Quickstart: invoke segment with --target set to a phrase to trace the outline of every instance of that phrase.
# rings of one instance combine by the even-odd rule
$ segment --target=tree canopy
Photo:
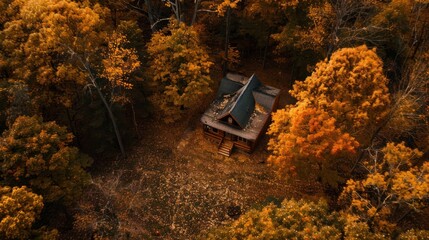
[[[30,187],[37,193],[43,196],[44,200],[48,202],[57,201],[61,201],[67,204],[71,203],[75,197],[81,194],[83,187],[89,183],[90,175],[84,170],[92,164],[92,159],[88,156],[80,152],[78,148],[69,146],[73,139],[73,135],[67,132],[66,128],[58,126],[55,122],[49,122],[45,123],[39,118],[35,116],[33,117],[22,116],[17,118],[9,130],[5,131],[0,139],[0,164],[1,176],[8,185],[18,186],[25,185]]]
[[[225,227],[216,229],[200,239],[307,239],[341,239],[341,229],[344,224],[340,216],[337,212],[329,212],[326,202],[321,201],[317,203],[303,200],[285,199],[280,206],[271,204],[259,210],[253,209],[248,212],[235,221]]]
[[[212,64],[206,51],[200,42],[197,32],[193,28],[172,19],[167,29],[154,33],[148,45],[148,51],[151,61],[150,67],[153,81],[159,89],[153,97],[154,104],[158,105],[164,115],[167,122],[173,121],[180,117],[183,109],[190,108],[199,102],[200,98],[211,91],[211,87],[210,68]]]
[[[25,186],[21,187],[8,187],[0,186],[0,193],[1,197],[0,202],[0,237],[8,239],[28,239],[30,235],[32,226],[35,222],[42,210],[44,205],[42,197],[31,192],[31,189],[26,188]]]

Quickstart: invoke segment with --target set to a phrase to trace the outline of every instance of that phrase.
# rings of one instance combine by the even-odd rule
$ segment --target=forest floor
[[[127,159],[119,159],[93,173],[93,182],[73,212],[75,218],[73,236],[78,236],[82,239],[90,239],[94,234],[110,239],[192,239],[197,237],[200,232],[226,223],[235,217],[232,210],[243,213],[249,209],[274,200],[281,200],[286,197],[318,199],[322,193],[321,186],[314,182],[288,181],[277,176],[274,168],[265,162],[269,154],[265,147],[269,138],[265,135],[253,154],[247,154],[235,150],[230,157],[225,157],[217,153],[217,145],[204,138],[199,118],[212,99],[208,98],[202,101],[201,107],[179,122],[172,124],[166,124],[154,118],[147,118],[140,122],[142,138],[131,150]],[[280,100],[281,107],[291,101],[285,91],[290,85],[284,83],[290,80],[274,69],[261,71],[260,66],[255,66],[258,77],[267,84],[282,88],[283,94]],[[249,76],[253,73],[244,73]]]

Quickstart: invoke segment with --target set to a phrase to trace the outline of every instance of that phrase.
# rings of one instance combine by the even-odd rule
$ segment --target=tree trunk
[[[135,129],[138,139],[141,139],[141,137],[137,122],[136,118],[136,114],[134,109],[134,105],[133,103],[129,104],[131,105],[131,108],[133,116],[133,122]]]
[[[107,112],[108,110],[109,117],[112,123],[114,130],[118,143],[120,150],[122,155],[125,156],[125,152],[124,148],[118,127],[117,126],[113,113],[107,101],[103,95],[100,89],[97,85],[94,84],[95,89],[96,87],[97,92],[106,108]]]
[[[201,0],[196,0],[194,9],[192,21],[191,22],[191,26],[193,26],[196,20],[197,13],[200,1]]]
[[[229,6],[227,10],[226,23],[226,28],[225,43],[225,47],[224,58],[225,56],[224,62],[223,69],[223,73],[224,77],[227,73],[228,69],[228,58],[229,40],[229,36],[230,24],[230,20],[231,10]]]
[[[96,81],[96,79],[93,74],[90,67],[88,62],[84,61],[81,56],[78,55],[74,50],[69,47],[68,47],[72,54],[72,58],[73,56],[77,58],[77,60],[81,63],[83,68],[87,71],[88,77],[91,82],[89,85],[95,88],[102,101],[108,112],[110,120],[111,120],[115,133],[121,153],[124,157],[125,156],[125,152],[121,137],[112,111],[109,105]]]
[[[145,4],[147,8],[147,12],[150,25],[151,26],[153,26],[155,21],[154,20],[153,12],[152,7],[150,1],[151,0],[145,0]],[[151,30],[154,32],[154,29]]]

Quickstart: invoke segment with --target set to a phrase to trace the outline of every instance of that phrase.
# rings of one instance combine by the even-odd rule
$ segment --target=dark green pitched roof
[[[246,84],[236,91],[231,99],[217,118],[219,120],[228,116],[231,116],[237,123],[241,128],[245,128],[249,120],[249,119],[255,108],[255,100],[253,95],[253,91],[258,88],[261,84],[257,77],[253,74],[249,79]],[[240,84],[235,82],[234,85],[228,82],[234,82],[228,79],[221,82],[220,91],[234,89]],[[218,91],[218,95],[222,96],[222,94]],[[224,85],[222,88],[222,84]]]
[[[220,97],[221,97],[226,94],[229,94],[237,92],[237,91],[243,87],[243,84],[239,82],[231,80],[226,77],[225,77],[221,80],[220,85],[217,94],[217,98]]]

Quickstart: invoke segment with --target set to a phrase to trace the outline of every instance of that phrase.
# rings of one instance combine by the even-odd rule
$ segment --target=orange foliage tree
[[[348,0],[337,1],[321,0],[310,1],[308,0],[282,1],[272,0],[266,0],[266,2],[276,2],[284,11],[290,21],[285,25],[280,28],[280,32],[272,35],[275,40],[279,43],[278,50],[291,46],[302,51],[309,50],[313,51],[324,57],[330,56],[332,53],[341,48],[355,46],[358,44],[368,44],[380,46],[391,40],[383,34],[393,25],[379,24],[374,18],[379,18],[384,9],[389,7],[390,3],[383,3],[379,1],[369,0],[358,1]],[[402,22],[403,26],[408,24],[407,20],[401,17],[399,12],[406,12],[406,4],[402,4],[402,11],[395,12],[396,16],[394,15],[387,16],[391,22]],[[406,0],[404,2],[410,2]]]
[[[382,62],[378,57],[374,49],[369,49],[364,45],[359,47],[341,49],[332,54],[331,58],[318,63],[313,73],[304,81],[296,83],[290,93],[299,101],[294,105],[290,105],[274,114],[273,121],[268,132],[272,136],[268,146],[273,152],[268,160],[281,169],[296,169],[299,164],[301,170],[308,168],[303,165],[309,162],[315,163],[319,166],[321,178],[335,176],[335,169],[325,172],[330,166],[336,167],[340,161],[351,167],[350,159],[355,158],[354,154],[357,147],[361,145],[366,145],[371,135],[383,121],[387,114],[390,101],[387,85],[387,78],[383,75]],[[328,179],[328,183],[332,181]]]
[[[325,110],[331,117],[335,118],[341,130],[348,132],[357,139],[363,145],[377,125],[381,123],[388,113],[390,102],[390,96],[387,86],[388,81],[383,72],[383,64],[381,59],[377,55],[375,49],[369,49],[364,45],[353,48],[344,48],[339,50],[332,54],[330,58],[318,63],[313,73],[302,82],[297,82],[289,93],[300,102],[307,102],[309,106]]]
[[[270,126],[268,133],[272,136],[268,144],[268,149],[272,151],[268,161],[278,167],[282,172],[292,170],[292,174],[296,170],[303,172],[307,172],[312,165],[316,165],[323,180],[335,186],[335,178],[329,180],[328,176],[332,177],[337,172],[332,172],[330,169],[337,164],[337,160],[341,159],[350,154],[355,153],[355,148],[359,145],[357,141],[347,133],[343,133],[340,129],[336,127],[336,120],[323,110],[305,106],[304,104],[280,110],[273,114],[273,122]],[[301,166],[297,169],[296,166]],[[301,167],[305,165],[308,167]]]

